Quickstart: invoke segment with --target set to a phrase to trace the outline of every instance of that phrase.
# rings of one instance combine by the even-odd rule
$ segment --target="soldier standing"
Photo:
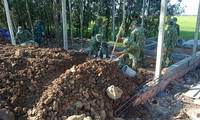
[[[168,23],[168,27],[164,43],[164,52],[163,56],[162,67],[169,67],[172,63],[171,57],[172,53],[173,53],[177,38],[178,38],[177,34],[177,30],[174,25],[174,22],[171,18]]]
[[[173,19],[175,23],[174,25],[177,30],[177,35],[180,36],[180,26],[181,25],[177,24],[177,18],[175,16]]]
[[[44,30],[45,32],[44,25],[41,20],[37,20],[35,21],[34,30],[34,38],[36,42],[40,45],[42,45],[43,39],[45,35],[45,34]]]
[[[91,32],[91,36],[94,37],[99,33],[99,26],[100,28],[99,24],[99,20],[98,18],[95,22],[94,26],[92,28]]]
[[[106,32],[107,20],[103,20],[105,21],[102,21],[102,25],[99,30],[99,34],[103,35],[102,36],[102,46],[103,50],[102,48],[103,55],[105,53],[106,54],[106,58],[110,58],[108,55],[108,41],[106,37]]]
[[[131,23],[132,31],[130,36],[130,40],[137,43],[140,47],[138,48],[140,52],[139,57],[141,66],[143,66],[144,62],[144,49],[146,40],[145,35],[145,29],[141,27],[138,27],[138,24],[136,20],[135,20]]]
[[[127,65],[131,67],[133,69],[137,71],[138,67],[138,61],[140,53],[139,47],[137,43],[136,42],[131,40],[130,37],[126,37],[128,38],[125,38],[123,42],[124,46],[125,47],[123,52],[114,52],[111,54],[122,54],[119,58],[119,65],[121,69],[124,65]]]

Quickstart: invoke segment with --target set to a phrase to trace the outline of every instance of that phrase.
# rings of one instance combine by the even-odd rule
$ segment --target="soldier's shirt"
[[[106,36],[106,26],[102,26],[99,30],[99,34],[103,35],[102,36],[102,40],[105,40],[107,43]]]

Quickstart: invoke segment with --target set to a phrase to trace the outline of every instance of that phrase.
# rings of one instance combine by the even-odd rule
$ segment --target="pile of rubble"
[[[124,75],[115,63],[111,63],[110,61],[100,60],[92,60],[85,63],[75,66],[68,70],[57,79],[53,81],[53,84],[44,92],[42,97],[36,104],[34,108],[28,112],[29,118],[36,119],[57,119],[66,118],[71,115],[75,115],[84,114],[94,119],[101,120],[107,118],[111,119],[113,116],[113,109],[118,107],[129,98],[129,96],[136,87],[135,81],[139,79],[135,78],[137,79],[130,78]],[[121,98],[114,100],[109,98],[107,94],[107,88],[112,85],[119,87],[123,92]]]
[[[14,112],[15,116],[21,116],[26,114],[27,109],[31,108],[34,103],[40,98],[41,94],[45,88],[45,86],[49,84],[56,78],[66,70],[70,68],[74,65],[82,63],[86,61],[87,54],[83,53],[75,52],[67,52],[62,49],[56,48],[58,49],[51,49],[39,48],[31,46],[27,47],[16,47],[9,45],[5,46],[1,45],[0,48],[0,56],[1,54],[0,63],[0,109],[5,108],[13,112]]]
[[[141,84],[151,78],[153,74],[148,72],[143,69],[139,69],[137,78],[130,78],[122,73],[122,72],[118,67],[117,63],[106,60],[95,60],[95,59],[88,61],[86,53],[70,51],[72,52],[67,52],[63,49],[59,48],[40,48],[33,46],[22,46],[0,45],[0,115],[0,119],[4,119],[4,118],[12,120],[13,116],[17,119],[32,119],[36,120],[45,119],[45,120],[52,119],[65,119],[69,120],[73,117],[84,118],[87,120],[94,119],[100,120],[113,118],[113,111],[123,104],[128,99],[130,94]],[[78,116],[71,116],[73,115],[80,115]]]

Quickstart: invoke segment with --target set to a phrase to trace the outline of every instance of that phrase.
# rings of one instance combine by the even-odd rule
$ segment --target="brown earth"
[[[64,118],[70,115],[79,114],[83,113],[89,115],[93,118],[101,118],[106,112],[106,118],[112,118],[112,111],[118,107],[129,98],[129,95],[139,86],[153,77],[153,73],[141,68],[139,69],[137,78],[130,78],[122,73],[117,64],[108,60],[91,60],[87,62],[87,54],[85,53],[70,51],[72,52],[67,52],[63,49],[59,48],[40,48],[32,46],[28,46],[24,47],[20,46],[4,45],[0,45],[0,109],[6,109],[14,113],[16,119],[27,119],[27,117],[37,119],[36,114],[40,118],[48,119],[51,118]],[[115,101],[108,98],[105,92],[110,85],[115,85],[123,90],[123,94],[121,98]]]
[[[46,86],[48,86],[50,83],[67,69],[68,69],[75,65],[85,62],[87,54],[83,53],[73,52],[67,52],[62,49],[57,48],[55,49],[47,49],[32,47],[23,47],[5,46],[1,45],[0,48],[0,78],[0,108],[9,108],[13,113],[14,111],[15,116],[21,116],[25,114],[28,108],[32,107],[33,103],[35,103],[41,95]]]

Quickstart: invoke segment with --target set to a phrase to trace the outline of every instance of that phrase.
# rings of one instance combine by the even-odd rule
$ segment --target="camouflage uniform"
[[[42,44],[45,33],[43,32],[45,31],[44,24],[43,25],[42,21],[38,20],[36,20],[34,28],[34,38],[36,42],[40,45]]]
[[[140,52],[138,44],[130,39],[131,38],[125,38],[123,44],[124,42],[125,47],[124,52],[119,58],[119,62],[120,62],[119,64],[121,69],[124,65],[127,65],[131,67],[132,68],[137,71],[138,67],[138,64],[137,63],[139,58]]]
[[[177,37],[177,31],[174,25],[174,21],[173,20],[169,20],[169,25],[167,31],[167,32],[164,43],[164,49],[163,60],[162,65],[163,63],[163,67],[169,67],[172,63],[171,56],[174,50],[174,49],[178,35]]]
[[[106,58],[109,58],[108,53],[108,40],[106,38],[106,32],[107,20],[105,20],[102,22],[102,26],[99,30],[99,34],[103,35],[102,36],[102,52],[105,53],[106,53]]]
[[[139,57],[141,61],[141,67],[144,63],[144,52],[145,44],[146,40],[145,35],[146,30],[145,29],[141,27],[136,27],[136,28],[132,30],[130,37],[130,39],[134,42],[135,42],[140,46],[139,49],[140,53]],[[137,26],[137,21],[133,21],[131,25],[135,24]]]
[[[29,37],[31,37],[31,33],[29,31],[25,30],[23,30],[23,29],[20,25],[18,28],[18,32],[16,34],[16,44],[21,44],[30,40],[32,39]]]
[[[89,43],[90,46],[90,50],[89,55],[93,55],[93,53],[95,53],[95,57],[97,57],[98,55],[98,53],[100,50],[101,39],[103,39],[100,37],[103,37],[99,34],[98,34],[94,37],[92,37]],[[102,56],[98,56],[100,57],[102,57]],[[102,55],[102,54],[101,53],[101,55]]]
[[[180,27],[177,23],[177,18],[173,18],[173,19],[175,23],[175,25],[174,25],[177,30],[177,35],[180,36]]]
[[[92,37],[96,36],[99,32],[99,20],[96,20],[94,26],[92,27],[91,34]]]

